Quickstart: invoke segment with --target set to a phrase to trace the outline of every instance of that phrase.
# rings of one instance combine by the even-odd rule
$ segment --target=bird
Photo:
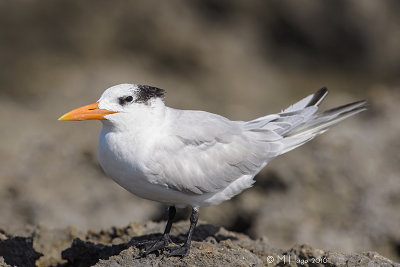
[[[300,146],[347,118],[367,109],[367,100],[358,101],[321,112],[317,112],[319,106],[329,92],[325,86],[278,113],[264,116],[250,121],[233,121],[220,115],[198,110],[182,110],[169,107],[164,103],[165,90],[153,86],[134,84],[119,84],[106,89],[97,102],[75,109],[61,116],[59,120],[68,121],[100,120],[103,124],[98,143],[98,160],[106,175],[128,191],[142,198],[166,204],[168,208],[168,218],[164,232],[159,240],[150,242],[144,249],[143,256],[158,251],[169,253],[165,256],[188,256],[190,249],[192,236],[199,217],[199,208],[215,205],[230,199],[253,185],[255,176],[274,158]],[[173,246],[170,234],[176,208],[191,207],[190,224],[186,239],[182,245]]]

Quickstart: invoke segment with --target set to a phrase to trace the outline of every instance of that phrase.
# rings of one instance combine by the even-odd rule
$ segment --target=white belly
[[[132,142],[126,143],[123,142],[124,138],[118,135],[119,133],[101,131],[98,148],[98,156],[99,162],[106,174],[121,186],[130,192],[140,197],[147,199],[169,204],[175,204],[183,206],[192,205],[192,197],[199,197],[185,194],[156,183],[152,181],[153,177],[149,173],[150,171],[142,164],[147,156],[144,148],[145,144],[135,147]],[[118,138],[118,142],[114,141]]]
[[[101,166],[106,174],[121,186],[130,192],[142,198],[177,206],[179,207],[190,206],[195,206],[199,207],[203,206],[216,205],[232,197],[253,184],[253,176],[244,176],[238,179],[227,187],[218,192],[199,194],[181,192],[156,182],[156,176],[152,175],[152,170],[147,169],[143,163],[151,159],[151,149],[147,147],[145,143],[137,144],[135,147],[135,142],[126,138],[120,136],[120,133],[101,131],[99,142],[98,149],[98,158]],[[127,140],[126,144],[122,140]]]

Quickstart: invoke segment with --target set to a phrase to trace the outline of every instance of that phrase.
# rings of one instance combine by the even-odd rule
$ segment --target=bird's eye
[[[124,105],[128,103],[128,102],[132,102],[133,100],[133,96],[125,96],[127,97],[122,97],[118,98],[119,102],[120,105]]]

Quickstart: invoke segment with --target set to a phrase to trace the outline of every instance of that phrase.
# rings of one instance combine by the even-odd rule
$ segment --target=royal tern
[[[332,109],[321,113],[317,113],[318,106],[326,96],[328,92],[325,87],[278,113],[261,117],[251,121],[232,121],[222,116],[202,111],[182,110],[167,107],[163,102],[164,90],[151,86],[132,84],[120,84],[107,89],[97,102],[71,111],[62,116],[58,120],[85,120],[98,119],[102,121],[103,125],[98,144],[98,159],[105,173],[120,185],[137,196],[169,205],[169,218],[162,238],[146,247],[144,254],[166,248],[171,256],[185,256],[189,253],[192,234],[198,219],[198,212],[200,207],[218,204],[233,197],[253,185],[255,175],[272,159],[307,142],[344,119],[366,109],[366,101],[359,101]],[[170,247],[171,240],[169,235],[176,208],[191,206],[190,226],[185,243],[181,246]]]

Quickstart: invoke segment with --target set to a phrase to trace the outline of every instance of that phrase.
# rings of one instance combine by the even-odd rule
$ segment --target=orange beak
[[[95,103],[78,108],[71,111],[65,114],[58,119],[58,120],[67,121],[81,121],[86,120],[101,119],[105,119],[104,116],[112,114],[117,112],[110,111],[105,109],[99,109],[98,104],[98,102],[95,102]]]

